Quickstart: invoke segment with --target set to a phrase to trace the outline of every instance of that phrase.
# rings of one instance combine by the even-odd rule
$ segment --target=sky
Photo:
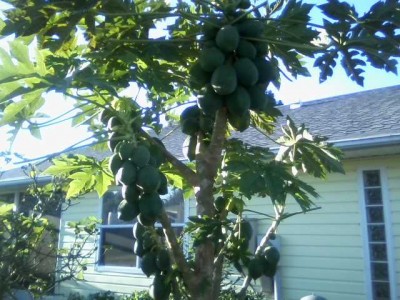
[[[310,66],[311,77],[301,77],[291,82],[283,78],[279,92],[273,89],[276,99],[280,100],[285,104],[307,101],[363,91],[378,88],[400,84],[399,76],[371,68],[366,69],[364,87],[359,86],[348,78],[343,70],[338,66],[334,71],[334,76],[330,78],[325,82],[320,85],[318,77],[318,70],[312,67],[312,60],[306,65]],[[14,143],[13,151],[18,153],[29,159],[37,158],[49,154],[60,151],[88,137],[88,133],[82,128],[75,128],[70,125],[65,123],[54,126],[42,130],[42,139],[38,140],[27,133],[22,134],[18,136]],[[44,110],[51,111],[52,115],[58,115],[65,111],[71,107],[71,101],[53,93],[47,96],[49,100]],[[356,6],[358,12],[364,12],[376,1],[370,0],[353,0],[348,2]],[[4,129],[0,129],[0,151],[8,151],[7,135]],[[10,165],[4,165],[0,157],[0,171],[13,167]],[[309,0],[304,2],[319,4],[323,1],[313,1]],[[0,11],[2,9],[0,1]]]

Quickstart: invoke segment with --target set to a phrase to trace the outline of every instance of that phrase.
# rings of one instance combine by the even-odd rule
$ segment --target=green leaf
[[[41,136],[40,127],[38,125],[34,124],[30,124],[29,127],[28,127],[31,134],[33,136],[38,139],[39,139],[43,138]]]

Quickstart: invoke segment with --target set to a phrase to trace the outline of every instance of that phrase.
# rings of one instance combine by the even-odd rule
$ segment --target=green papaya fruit
[[[264,251],[264,255],[267,261],[273,265],[277,265],[280,259],[280,255],[279,251],[276,247],[272,246],[268,246]]]
[[[228,201],[225,197],[221,196],[219,196],[215,199],[214,203],[215,209],[216,207],[217,212],[222,212],[226,207],[228,203]]]
[[[138,201],[139,200],[140,192],[135,184],[131,184],[129,185],[123,185],[122,188],[121,192],[124,199],[131,203],[134,203]]]
[[[257,83],[264,84],[268,83],[273,80],[275,79],[274,71],[273,68],[272,64],[263,57],[256,57],[256,59],[254,59],[254,63],[256,66],[258,70],[259,76]]]
[[[213,72],[211,79],[211,84],[215,92],[220,95],[226,95],[230,94],[236,90],[237,86],[237,77],[236,72],[233,66],[229,65],[223,65],[219,67]]]
[[[140,214],[146,217],[151,218],[156,218],[161,214],[163,207],[163,202],[160,197],[157,193],[145,193],[140,197],[139,204]]]
[[[236,52],[239,57],[245,57],[250,59],[254,59],[255,58],[257,54],[257,50],[253,43],[244,39],[240,39]]]
[[[258,70],[254,63],[248,58],[241,58],[234,63],[234,67],[236,71],[238,82],[240,84],[246,87],[252,86],[258,81],[259,77]]]
[[[248,266],[248,273],[249,277],[255,280],[262,276],[263,275],[264,267],[264,262],[263,258],[259,256],[255,256],[254,258],[249,261],[247,268]]]
[[[140,261],[140,267],[145,275],[148,277],[157,273],[158,271],[158,269],[156,263],[156,257],[155,253],[151,252],[147,252],[149,253],[144,254],[141,260]]]
[[[245,37],[252,38],[256,38],[262,36],[264,33],[264,28],[265,26],[263,22],[259,20],[253,19],[248,19],[237,25],[239,26],[237,26],[240,36]]]
[[[147,227],[154,226],[154,224],[156,221],[156,217],[153,217],[140,213],[139,214],[137,217],[138,222],[142,225]],[[140,206],[139,209],[140,211]]]
[[[110,131],[117,131],[123,124],[123,123],[120,118],[116,116],[112,116],[108,121],[107,124],[107,129]]]
[[[163,195],[167,195],[169,191],[168,188],[168,182],[167,178],[164,173],[160,172],[159,171],[160,181],[160,185],[157,191],[158,194]]]
[[[200,128],[200,120],[198,119],[199,118],[195,119],[189,118],[191,119],[186,119],[181,122],[181,131],[185,134],[189,135],[190,136],[196,135],[199,132]]]
[[[208,84],[201,90],[197,98],[197,103],[200,108],[203,112],[204,114],[212,116],[215,116],[215,114],[223,105],[223,100],[222,96],[216,93],[213,88],[211,84]]]
[[[251,1],[249,0],[241,0],[239,3],[238,8],[242,9],[246,9],[250,8],[251,4]]]
[[[226,98],[226,104],[229,113],[237,116],[241,116],[243,115],[249,110],[250,106],[250,97],[247,91],[248,90],[243,87],[238,85],[234,92],[228,96]]]
[[[136,164],[139,168],[143,167],[148,164],[151,156],[150,152],[148,147],[144,145],[137,145],[139,146],[133,148],[131,154],[131,156],[132,162]]]
[[[118,208],[118,219],[126,222],[131,221],[135,218],[136,218],[139,213],[139,208],[137,203],[131,203],[125,200],[122,200],[119,205]]]
[[[224,25],[218,32],[215,40],[217,45],[222,51],[227,52],[231,52],[235,50],[238,46],[240,38],[238,30],[235,26],[229,25]]]
[[[171,266],[171,262],[168,250],[166,249],[160,249],[162,250],[158,251],[156,259],[156,263],[159,270],[163,271],[167,271],[169,270]]]
[[[133,143],[126,141],[122,141],[118,146],[118,153],[122,161],[123,159],[124,161],[130,159],[132,155],[134,147]]]
[[[98,117],[99,121],[104,125],[106,126],[109,120],[113,115],[113,112],[109,109],[102,109],[99,114]]]
[[[112,154],[109,160],[109,168],[113,175],[117,175],[116,174],[118,170],[123,164],[124,163],[122,159],[120,158],[119,154],[115,153],[113,154]]]
[[[211,77],[211,73],[204,71],[199,62],[195,62],[189,71],[189,84],[191,88],[195,90],[199,90],[210,81]]]
[[[145,254],[144,247],[143,249],[142,241],[138,240],[135,240],[133,246],[133,253],[138,256],[141,257]]]
[[[161,182],[160,174],[158,169],[155,167],[151,165],[147,165],[139,169],[137,176],[136,184],[146,193],[151,193],[157,191],[160,186]]]
[[[255,111],[262,111],[264,110],[266,106],[268,101],[267,97],[265,93],[265,89],[260,85],[256,85],[248,88],[248,92],[250,96],[250,109],[251,109]]]
[[[156,274],[153,280],[153,282],[151,286],[150,285],[149,293],[151,297],[152,298],[156,300],[168,300],[171,292],[171,286],[168,281],[167,276],[162,274]]]
[[[213,72],[215,69],[223,64],[225,60],[225,56],[223,52],[216,47],[211,47],[209,48],[204,48],[200,53],[199,60],[198,60],[200,65],[204,71],[209,72]]]
[[[134,164],[130,161],[125,161],[121,167],[117,172],[116,177],[116,181],[120,183],[125,185],[129,185],[135,183],[137,176],[137,168],[135,164]]]
[[[237,114],[228,113],[228,120],[231,126],[236,130],[240,132],[246,131],[245,130],[250,126],[251,116],[249,110],[242,115],[235,115]]]
[[[133,227],[133,235],[136,240],[143,240],[144,233],[146,232],[146,227],[139,223],[140,222],[135,222],[134,226]]]
[[[112,132],[109,136],[107,143],[108,147],[110,151],[114,152],[115,149],[117,145],[121,140],[122,139],[122,135],[118,132]]]

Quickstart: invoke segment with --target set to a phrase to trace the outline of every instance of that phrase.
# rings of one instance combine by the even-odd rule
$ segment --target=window
[[[363,180],[364,204],[366,216],[366,220],[367,242],[368,246],[371,275],[372,299],[377,300],[387,300],[391,299],[388,255],[384,205],[382,190],[381,175],[379,170],[369,170],[363,172]]]
[[[117,209],[122,197],[120,190],[109,191],[103,196],[102,203],[102,223],[100,226],[100,238],[98,266],[102,268],[109,268],[120,270],[124,268],[136,268],[139,264],[139,258],[134,255],[133,250],[133,246],[134,238],[132,232],[133,224],[137,221],[125,222],[118,219],[118,213]],[[184,204],[182,191],[177,189],[170,189],[168,194],[161,197],[164,202],[165,208],[178,234],[182,231],[184,224]]]

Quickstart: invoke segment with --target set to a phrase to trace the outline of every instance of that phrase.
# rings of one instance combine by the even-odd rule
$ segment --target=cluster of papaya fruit
[[[102,121],[107,122],[107,128],[110,132],[108,146],[113,153],[110,158],[109,163],[109,168],[115,177],[116,183],[122,186],[122,191],[123,199],[120,203],[118,208],[120,220],[130,221],[137,217],[141,224],[147,226],[151,226],[155,223],[163,208],[163,202],[159,196],[168,194],[168,184],[166,176],[159,170],[159,166],[166,160],[160,148],[142,140],[130,140],[125,137],[122,130],[124,127],[123,121],[116,116],[111,116]],[[161,141],[154,138],[154,140],[163,145]]]
[[[153,227],[145,226],[138,222],[135,222],[133,229],[133,235],[135,239],[133,248],[134,252],[137,256],[141,257],[140,266],[144,274],[149,277],[149,276],[154,275],[153,282],[150,288],[150,294],[153,299],[160,300],[168,299],[171,292],[171,285],[170,276],[172,268],[171,267],[171,261],[168,250],[163,245],[160,241],[162,233]]]
[[[269,48],[264,40],[264,22],[248,16],[241,9],[248,6],[249,1],[240,1],[233,10],[231,6],[228,12],[204,20],[203,33],[201,41],[201,49],[199,57],[190,70],[189,82],[191,87],[197,94],[197,105],[205,116],[214,117],[217,110],[223,106],[227,107],[229,123],[237,130],[242,131],[248,128],[250,123],[250,110],[259,111],[265,111],[267,107],[275,105],[274,98],[265,92],[268,85],[275,78],[273,65],[266,57]]]
[[[276,247],[272,246],[268,246],[263,252],[262,254],[255,255],[248,263],[247,267],[248,269],[248,274],[252,279],[256,280],[263,275],[268,277],[272,277],[275,275],[280,257],[279,251]]]

